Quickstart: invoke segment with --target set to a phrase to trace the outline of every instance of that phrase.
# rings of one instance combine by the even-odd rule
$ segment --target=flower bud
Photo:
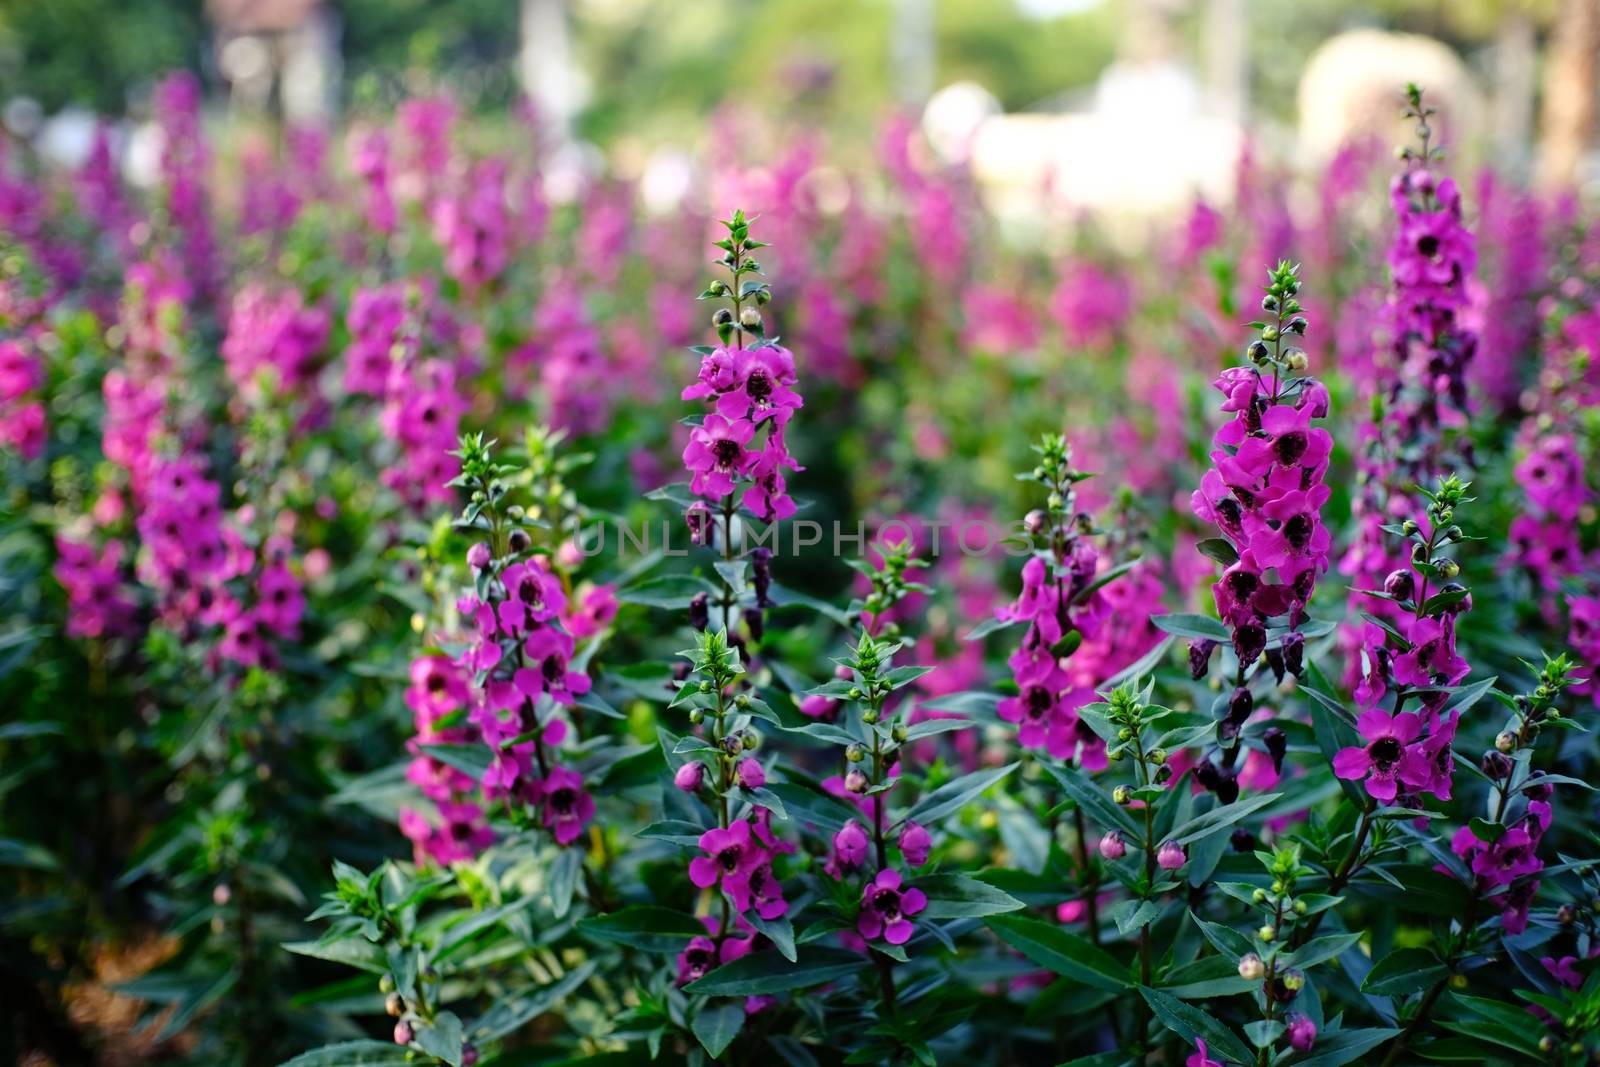
[[[1297,374],[1305,372],[1309,366],[1309,360],[1304,350],[1297,348],[1290,348],[1285,357],[1285,365],[1292,372]]]
[[[734,318],[732,311],[727,308],[720,308],[713,314],[712,321],[713,327],[718,327],[732,325]]]
[[[864,794],[870,786],[865,774],[858,769],[851,769],[845,777],[845,787],[847,791],[856,794]]]
[[[1187,859],[1185,851],[1182,846],[1172,842],[1167,842],[1160,846],[1157,855],[1157,863],[1163,870],[1175,871],[1183,867]]]
[[[403,1046],[409,1045],[414,1037],[414,1032],[410,1023],[405,1020],[400,1020],[395,1024],[393,1032],[393,1040],[395,1044]]]
[[[864,759],[865,753],[864,747],[859,743],[853,743],[846,747],[845,755],[847,760],[852,763],[856,763],[860,762]]]
[[[1290,1017],[1288,1025],[1288,1035],[1291,1045],[1296,1051],[1303,1052],[1309,1051],[1314,1045],[1317,1035],[1317,1027],[1311,1019],[1303,1015],[1297,1014]]]
[[[1275,927],[1271,925],[1264,925],[1258,930],[1257,935],[1260,940],[1265,943],[1270,943],[1274,941],[1278,932]]]
[[[527,551],[531,546],[531,539],[527,532],[519,528],[512,531],[508,539],[508,547],[513,554],[520,554]]]
[[[902,830],[898,840],[898,845],[907,864],[913,867],[920,867],[926,863],[931,849],[931,837],[925,827],[915,822],[908,822]]]
[[[469,548],[466,559],[469,565],[476,570],[482,570],[488,566],[492,558],[489,546],[483,542],[478,542]]]
[[[1047,522],[1046,513],[1040,509],[1032,509],[1024,518],[1023,523],[1025,531],[1032,536],[1036,536],[1045,530]]]
[[[1415,585],[1413,572],[1408,569],[1403,568],[1392,571],[1386,578],[1383,592],[1400,600],[1408,600],[1414,595]]]
[[[1257,888],[1252,893],[1252,901],[1257,904],[1262,904],[1266,902],[1267,898],[1267,892],[1263,889]]]
[[[1496,749],[1491,749],[1483,755],[1480,766],[1485,775],[1495,781],[1503,780],[1512,773],[1512,762],[1506,755]]]
[[[398,1018],[404,1014],[406,1009],[405,1000],[399,992],[390,992],[385,999],[385,1010],[388,1015]]]
[[[460,1061],[462,1067],[476,1067],[480,1059],[480,1054],[476,1046],[470,1043],[465,1043],[462,1048]]]
[[[741,312],[739,318],[740,324],[747,329],[751,329],[760,326],[762,322],[761,314],[755,306],[746,306]]]
[[[1242,956],[1238,963],[1238,972],[1240,977],[1249,981],[1258,981],[1265,976],[1265,967],[1260,957],[1253,951]]]
[[[1122,858],[1126,852],[1126,841],[1120,832],[1114,831],[1100,838],[1098,849],[1101,856],[1108,861],[1114,861]]]
[[[1297,993],[1305,986],[1305,975],[1300,971],[1292,969],[1284,973],[1281,980],[1284,988],[1292,994]]]
[[[709,626],[709,598],[707,593],[699,592],[691,600],[688,607],[689,622],[696,631],[704,632]]]
[[[1113,791],[1112,797],[1114,802],[1121,806],[1125,806],[1132,802],[1132,791],[1130,787],[1126,785],[1119,785]]]
[[[739,784],[744,788],[751,789],[758,789],[763,787],[766,783],[764,768],[757,759],[747,758],[740,761],[737,771]]]
[[[1190,673],[1193,680],[1199,680],[1205,677],[1209,669],[1209,659],[1211,654],[1217,646],[1217,642],[1209,639],[1199,639],[1191,642],[1188,651]]]
[[[1148,754],[1148,761],[1157,766],[1162,766],[1167,762],[1168,756],[1166,750],[1159,747],[1151,750]]]
[[[695,793],[703,786],[705,766],[698,760],[692,760],[682,765],[674,775],[674,785],[680,790],[686,793]]]

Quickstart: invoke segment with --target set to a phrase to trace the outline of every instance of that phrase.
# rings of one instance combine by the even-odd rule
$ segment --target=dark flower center
[[[1309,541],[1313,530],[1313,524],[1311,518],[1304,514],[1297,514],[1285,522],[1283,529],[1283,534],[1291,546],[1297,550],[1305,548]]]
[[[1274,453],[1280,463],[1286,466],[1295,464],[1307,451],[1309,444],[1308,436],[1304,432],[1296,430],[1279,435],[1273,445]]]
[[[1399,741],[1392,737],[1384,737],[1372,743],[1369,749],[1369,756],[1382,768],[1386,768],[1394,763],[1400,758],[1402,747]]]
[[[742,449],[738,442],[728,438],[718,438],[713,447],[713,452],[718,466],[724,468],[731,468],[737,461],[742,453]]]
[[[746,390],[752,401],[759,406],[765,402],[771,395],[773,391],[773,383],[769,374],[765,369],[757,368],[750,373],[746,383]]]
[[[570,787],[561,787],[550,794],[550,803],[559,814],[566,814],[571,811],[575,800],[575,793]]]
[[[1043,717],[1050,709],[1053,703],[1052,694],[1044,688],[1035,686],[1030,688],[1027,692],[1025,702],[1029,719],[1037,720]]]
[[[741,851],[737,846],[730,846],[720,851],[717,856],[717,860],[724,871],[731,872],[737,869]]]
[[[525,576],[520,582],[517,590],[518,598],[526,604],[532,606],[539,606],[542,602],[542,590],[539,583],[531,576]]]
[[[544,659],[541,665],[541,672],[547,682],[554,682],[560,680],[564,673],[564,665],[558,656],[552,654]]]
[[[1417,244],[1418,250],[1421,254],[1430,258],[1436,255],[1439,249],[1439,239],[1433,235],[1425,235],[1418,240]]]
[[[897,891],[888,889],[877,889],[874,894],[872,900],[872,908],[886,919],[892,921],[899,918],[900,912],[900,896]]]
[[[1234,571],[1226,577],[1227,588],[1236,600],[1247,601],[1259,588],[1259,579],[1254,573],[1247,571]]]

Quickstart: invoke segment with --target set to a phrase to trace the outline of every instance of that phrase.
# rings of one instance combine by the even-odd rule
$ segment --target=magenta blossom
[[[862,907],[856,926],[858,933],[869,941],[882,935],[889,944],[900,945],[909,940],[914,929],[910,918],[924,909],[927,903],[926,895],[916,888],[902,888],[902,877],[896,870],[884,869],[863,888]]]
[[[1333,763],[1335,774],[1341,778],[1353,780],[1365,779],[1366,791],[1375,799],[1383,803],[1391,803],[1395,798],[1406,746],[1421,734],[1422,722],[1416,714],[1407,712],[1396,715],[1374,708],[1363,712],[1358,720],[1358,729],[1365,743],[1365,747],[1346,747],[1336,754]]]
[[[542,784],[541,789],[544,825],[551,830],[556,841],[562,845],[571,844],[580,834],[584,825],[593,818],[595,811],[594,799],[583,790],[581,776],[575,771],[565,768],[557,768],[552,771]]]

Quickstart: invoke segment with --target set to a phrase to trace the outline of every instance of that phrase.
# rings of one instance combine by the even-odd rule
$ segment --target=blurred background
[[[384,112],[409,94],[444,91],[482,117],[508,115],[524,100],[540,118],[553,184],[573,169],[639,181],[644,204],[676,205],[722,128],[713,120],[725,111],[753,111],[781,126],[826,131],[833,146],[870,145],[873,131],[892,108],[919,119],[935,151],[971,170],[986,201],[1012,235],[1024,237],[1039,213],[1151,214],[1188,204],[1197,193],[1219,203],[1231,196],[1235,164],[1245,147],[1306,172],[1370,128],[1392,141],[1396,85],[1416,79],[1445,107],[1456,157],[1468,166],[1492,157],[1501,171],[1551,187],[1586,183],[1600,173],[1592,148],[1600,0],[262,0],[0,0],[0,97],[7,134],[36,142],[46,158],[73,166],[89,151],[97,117],[118,117],[124,167],[135,181],[152,175],[154,150],[141,123],[155,76],[181,66],[202,76],[219,137],[260,124],[336,124],[348,116]]]

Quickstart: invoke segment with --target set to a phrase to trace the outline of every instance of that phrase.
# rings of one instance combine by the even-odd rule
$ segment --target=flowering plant
[[[1600,643],[1595,404],[1600,335],[1590,216],[1576,200],[1481,212],[1474,198],[1510,185],[1451,178],[1420,89],[1402,103],[1417,133],[1384,200],[1365,187],[1373,152],[1341,152],[1314,197],[1291,196],[1271,160],[1246,156],[1234,204],[1199,203],[1137,256],[1082,235],[1054,268],[1003,243],[959,167],[940,165],[907,122],[888,123],[878,163],[825,139],[746,159],[763,137],[730,124],[707,187],[761,209],[711,219],[696,196],[664,215],[535,151],[484,152],[469,114],[435,94],[351,130],[344,161],[317,130],[285,133],[285,156],[242,145],[240,196],[215,196],[199,83],[179,76],[153,97],[163,145],[149,196],[122,187],[108,136],[70,177],[9,153],[0,163],[0,813],[0,940],[19,1062],[185,1062],[300,1067],[602,1063],[1233,1065],[1591,1062],[1600,1052],[1591,720]],[[1563,222],[1509,236],[1504,215]]]

